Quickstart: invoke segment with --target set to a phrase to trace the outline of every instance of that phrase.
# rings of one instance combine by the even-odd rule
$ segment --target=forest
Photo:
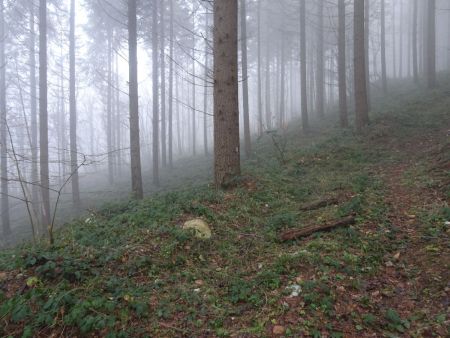
[[[0,337],[449,337],[450,328],[450,0],[0,0]]]

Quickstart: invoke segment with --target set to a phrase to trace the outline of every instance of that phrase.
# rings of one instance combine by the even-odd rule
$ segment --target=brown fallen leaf
[[[283,326],[279,325],[276,325],[274,326],[272,331],[274,335],[283,335],[285,332],[285,328]]]
[[[6,280],[7,276],[6,272],[0,272],[0,282],[4,280]]]
[[[341,293],[344,293],[346,290],[344,286],[339,286],[338,288],[337,286],[337,291]]]

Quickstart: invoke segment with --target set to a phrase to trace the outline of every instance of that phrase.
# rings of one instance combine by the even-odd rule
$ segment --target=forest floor
[[[30,245],[0,253],[0,336],[29,337],[183,337],[262,337],[266,336],[359,337],[449,337],[450,273],[450,138],[447,130],[450,126],[450,82],[433,91],[403,90],[374,105],[371,125],[361,137],[332,127],[316,129],[304,136],[296,127],[259,141],[253,157],[244,164],[244,175],[235,188],[220,193],[206,185],[157,195],[143,201],[109,205],[57,232],[54,248],[46,244]],[[338,220],[351,214],[356,216],[356,224],[284,243],[280,238],[282,231]],[[209,240],[200,240],[180,228],[184,221],[200,217],[211,225],[214,236]],[[303,205],[331,197],[337,200],[334,204],[315,210],[302,211]]]

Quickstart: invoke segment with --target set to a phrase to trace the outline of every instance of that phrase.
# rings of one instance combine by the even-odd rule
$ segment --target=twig
[[[339,203],[339,201],[337,198],[331,197],[332,198],[328,198],[321,200],[306,204],[300,207],[300,211],[308,211],[315,210],[326,207],[326,206],[333,205]]]
[[[353,224],[357,221],[354,216],[349,216],[347,217],[335,222],[319,225],[313,225],[305,227],[301,229],[294,229],[283,232],[280,236],[281,241],[287,241],[307,236],[319,231],[323,231],[332,229],[337,227],[346,226]]]
[[[9,138],[11,145],[11,149],[13,154],[15,166],[18,173],[20,185],[24,196],[24,201],[26,205],[27,212],[30,220],[32,230],[33,238],[33,242],[36,243],[36,236],[35,225],[32,213],[30,207],[30,201],[29,201],[25,185],[24,185],[21,172],[14,145],[10,129],[8,124],[7,121],[4,121],[9,137]]]
[[[50,246],[54,244],[54,238],[53,233],[56,216],[57,211],[62,191],[72,178],[78,171],[82,166],[84,166],[87,160],[86,155],[83,154],[83,161],[79,164],[75,170],[73,170],[66,180],[61,186],[57,193],[57,198],[56,200],[52,218],[52,221],[48,228]]]

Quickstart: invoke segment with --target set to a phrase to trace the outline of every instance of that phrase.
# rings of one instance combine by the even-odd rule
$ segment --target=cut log
[[[328,198],[326,199],[325,199],[306,204],[300,207],[300,211],[308,211],[315,210],[326,207],[327,206],[337,204],[339,203],[339,200],[336,198]]]
[[[309,226],[299,229],[294,229],[288,230],[284,232],[280,235],[280,241],[287,241],[307,236],[320,231],[324,231],[332,229],[339,227],[346,226],[354,224],[356,220],[354,216],[349,216],[338,221],[332,223],[328,223],[320,225],[313,225]]]

